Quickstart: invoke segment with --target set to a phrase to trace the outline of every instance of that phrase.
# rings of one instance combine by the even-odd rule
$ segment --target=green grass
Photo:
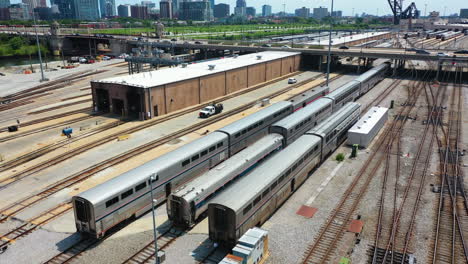
[[[342,153],[338,153],[340,154],[337,154],[336,159],[339,163],[340,162],[344,161],[345,157],[346,156]]]

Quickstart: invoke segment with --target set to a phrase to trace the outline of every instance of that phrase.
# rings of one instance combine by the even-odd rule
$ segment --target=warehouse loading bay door
[[[109,99],[109,95],[108,90],[102,89],[96,89],[97,103],[97,107],[99,111],[105,112],[109,112],[110,108]]]
[[[139,114],[143,112],[142,105],[141,95],[139,94],[135,91],[131,91],[127,93],[128,112],[128,116],[130,117],[137,118],[139,117]]]

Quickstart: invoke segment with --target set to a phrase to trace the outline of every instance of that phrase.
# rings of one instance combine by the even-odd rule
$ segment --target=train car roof
[[[88,200],[94,204],[108,199],[115,195],[117,195],[135,185],[149,179],[152,174],[167,168],[190,157],[198,152],[208,148],[218,142],[227,139],[227,135],[220,133],[214,132],[203,137],[186,144],[176,149],[133,169],[118,176],[93,188],[79,194],[78,196]]]
[[[260,121],[264,119],[271,114],[282,110],[291,106],[292,106],[292,103],[287,101],[279,101],[259,111],[241,119],[230,124],[224,127],[217,130],[217,131],[221,131],[227,133],[231,135],[235,134]]]
[[[328,94],[325,98],[329,98],[332,99],[339,96],[340,95],[347,92],[349,89],[353,89],[355,86],[360,84],[361,83],[355,80],[353,80],[341,86]]]
[[[319,135],[323,137],[324,136],[330,131],[335,129],[342,123],[343,119],[347,118],[351,113],[357,110],[359,110],[361,105],[358,103],[352,102],[350,102],[346,104],[340,109],[315,127],[306,133],[307,134],[312,134]]]
[[[332,103],[331,99],[327,98],[321,98],[301,109],[288,116],[273,124],[273,126],[278,126],[283,127],[289,130],[291,128],[295,126],[306,118],[312,115],[322,109],[332,104]]]
[[[311,89],[310,89],[302,93],[295,96],[289,100],[290,102],[294,103],[303,99],[304,98],[308,98],[310,95],[320,93],[324,91],[328,91],[330,87],[326,86],[321,86]]]
[[[260,139],[250,146],[238,153],[228,159],[192,181],[175,191],[174,195],[185,198],[187,200],[192,200],[199,194],[209,190],[210,187],[226,181],[226,177],[232,176],[233,173],[239,174],[243,171],[238,171],[239,165],[246,162],[246,161],[256,157],[260,153],[264,153],[273,143],[281,143],[283,138],[281,135],[273,133],[266,136]]]
[[[297,161],[299,157],[320,143],[320,138],[314,135],[303,135],[283,150],[277,153],[263,163],[251,172],[234,183],[218,196],[213,199],[209,204],[217,204],[225,206],[237,212],[243,208],[247,202],[260,194],[265,187],[273,183],[274,180],[293,163]]]

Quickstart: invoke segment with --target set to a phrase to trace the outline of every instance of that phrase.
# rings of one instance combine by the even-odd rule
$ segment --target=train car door
[[[166,184],[165,187],[166,199],[171,193],[171,182],[170,182]]]
[[[291,192],[294,192],[295,183],[295,179],[294,177],[291,181]]]

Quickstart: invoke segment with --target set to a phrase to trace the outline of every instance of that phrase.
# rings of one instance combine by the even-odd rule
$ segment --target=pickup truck
[[[222,112],[223,108],[223,105],[221,104],[214,104],[207,106],[200,111],[199,113],[199,117],[202,118],[207,118],[211,116]]]

